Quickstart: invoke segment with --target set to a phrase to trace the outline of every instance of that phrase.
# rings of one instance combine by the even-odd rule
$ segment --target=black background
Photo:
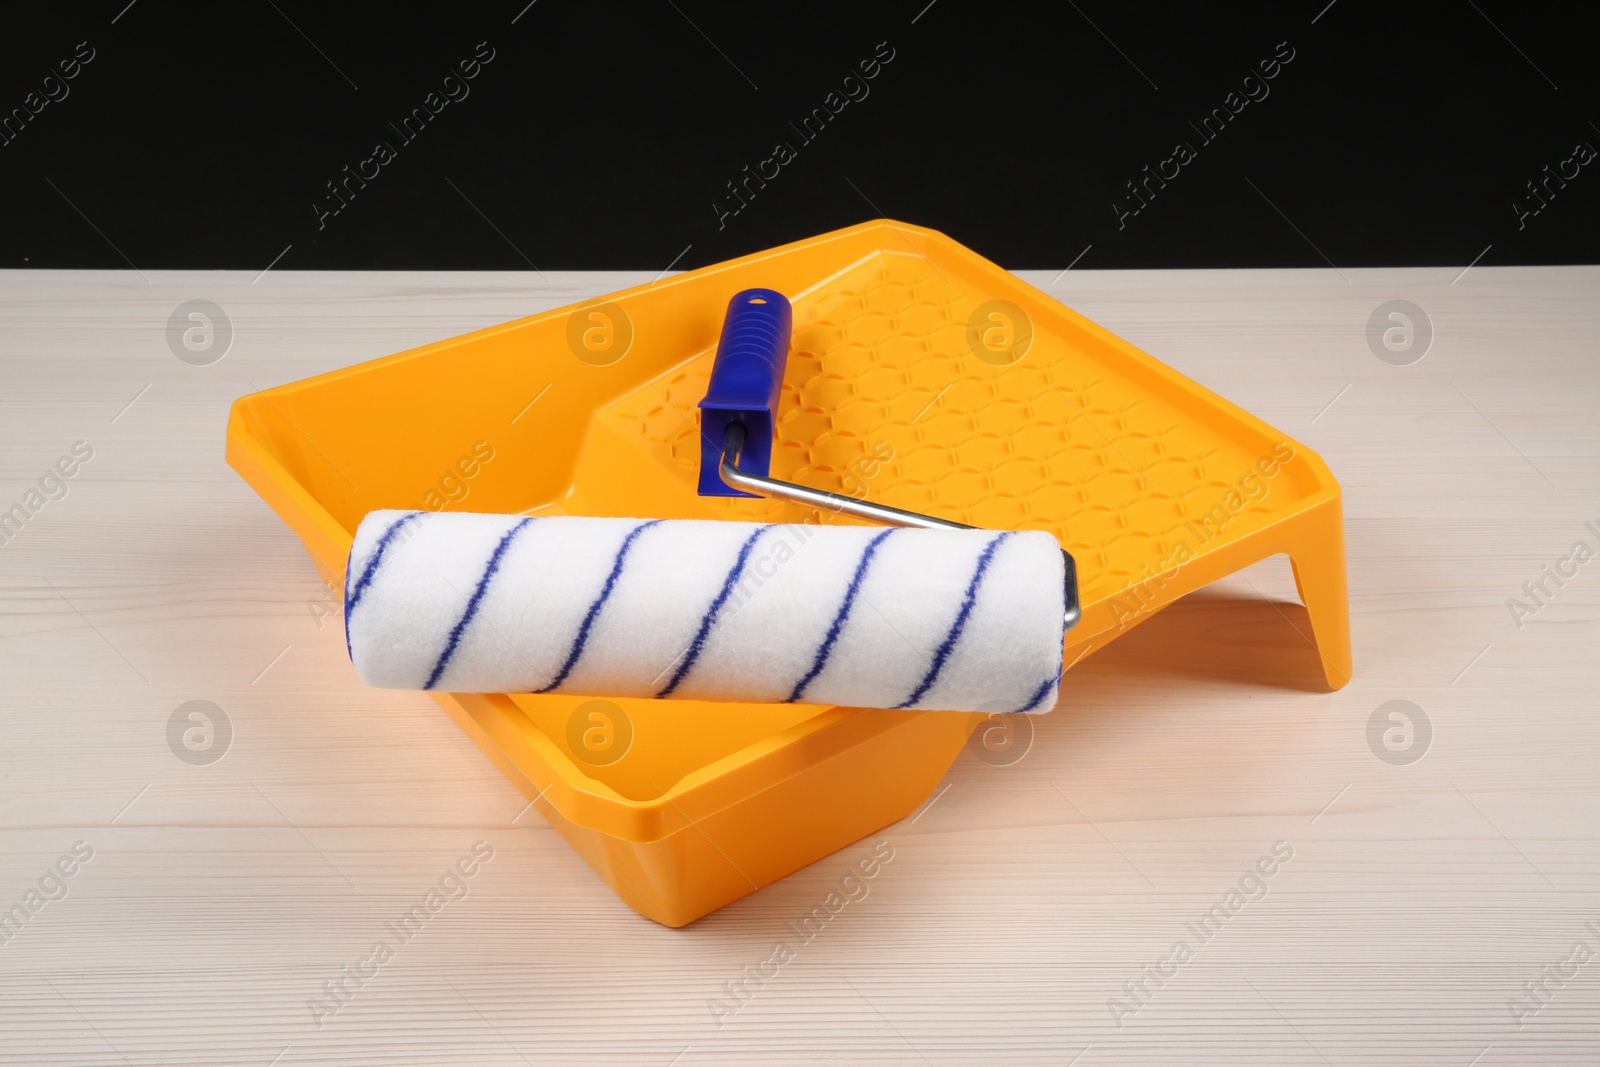
[[[116,0],[6,16],[0,39],[0,111],[10,113],[84,40],[96,58],[0,152],[1,267],[263,268],[277,256],[280,268],[584,269],[694,267],[883,215],[940,229],[1011,269],[1079,268],[1444,265],[1595,262],[1600,228],[1600,160],[1587,166],[1520,228],[1514,203],[1535,206],[1524,184],[1600,137],[1593,39],[1578,6],[1486,0],[1395,5],[1374,0],[1162,5],[924,0],[878,4],[717,4],[706,0],[403,5],[251,0],[229,5]],[[390,129],[482,42],[495,50],[465,99],[448,105],[410,145]],[[1295,57],[1210,145],[1191,129],[1283,41]],[[895,51],[869,88],[808,145],[792,129],[882,43]],[[1182,140],[1199,156],[1121,228],[1113,206],[1144,165],[1156,166]],[[313,205],[383,139],[399,156],[320,229]],[[713,204],[782,140],[799,154],[741,212],[720,222]]]

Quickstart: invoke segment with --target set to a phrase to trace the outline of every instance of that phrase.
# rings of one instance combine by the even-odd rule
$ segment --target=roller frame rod
[[[731,422],[724,430],[724,449],[718,468],[720,477],[728,486],[744,491],[777,498],[887,525],[932,529],[973,530],[977,527],[929,516],[743,471],[738,468],[737,462],[746,439],[747,428],[741,423]],[[1074,626],[1081,616],[1073,557],[1063,548],[1065,568],[1066,628]]]

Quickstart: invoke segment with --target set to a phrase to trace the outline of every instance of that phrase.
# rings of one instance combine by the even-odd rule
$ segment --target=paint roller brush
[[[890,527],[390,511],[370,512],[357,529],[347,567],[345,613],[349,653],[364,683],[391,688],[818,704],[927,710],[1041,712],[1053,707],[1060,683],[1064,633],[1079,617],[1074,561],[1049,534],[1039,531],[990,531],[773,479],[769,474],[773,428],[789,344],[791,310],[781,293],[757,288],[736,294],[730,303],[702,410],[701,496],[770,495]]]

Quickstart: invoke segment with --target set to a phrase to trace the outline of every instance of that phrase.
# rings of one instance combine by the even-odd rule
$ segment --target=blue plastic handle
[[[738,292],[729,302],[707,393],[700,403],[702,448],[698,493],[703,496],[747,497],[755,495],[728,487],[718,475],[727,425],[742,422],[747,432],[737,467],[744,472],[768,477],[777,408],[790,342],[793,313],[788,299],[774,290],[758,288]]]

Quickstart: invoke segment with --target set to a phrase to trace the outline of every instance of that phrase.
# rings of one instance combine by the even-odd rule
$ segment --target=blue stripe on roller
[[[623,569],[626,558],[638,536],[645,530],[657,524],[662,520],[657,519],[647,521],[636,527],[626,536],[616,555],[613,565],[601,591],[590,606],[575,638],[566,660],[551,683],[534,693],[546,693],[557,689],[566,679],[583,654],[592,626],[604,605],[609,598]]]
[[[1001,533],[988,543],[980,555],[966,591],[963,602],[955,620],[945,638],[937,650],[927,673],[913,692],[895,709],[906,709],[917,703],[934,684],[961,635],[975,604],[977,594],[987,570],[998,547],[1012,533],[1008,531]]]
[[[692,669],[702,651],[708,635],[718,613],[726,602],[744,570],[754,545],[758,539],[772,527],[768,525],[759,528],[744,542],[739,551],[735,562],[726,575],[723,585],[702,618],[695,636],[679,667],[665,687],[656,694],[657,699],[669,696]]]
[[[798,701],[808,686],[824,669],[836,642],[852,610],[855,600],[871,562],[879,547],[895,529],[889,529],[877,534],[867,545],[858,563],[843,599],[807,673],[797,682],[792,692],[784,702],[790,703]]]
[[[1053,678],[1046,681],[1033,695],[1028,702],[1018,709],[1018,713],[1031,712],[1043,701],[1053,686],[1058,686],[1064,675],[1064,666]],[[1063,585],[1063,598],[1061,615],[1062,623],[1060,633],[1060,640],[1063,644],[1066,632],[1065,595],[1065,589]]]
[[[347,585],[344,609],[344,620],[346,629],[347,653],[353,661],[350,633],[350,619],[352,611],[365,594],[392,540],[404,525],[421,516],[423,512],[409,512],[393,522],[378,540],[359,578],[352,589],[349,585],[349,569],[347,565]]]
[[[1058,672],[1054,677],[1045,681],[1035,692],[1029,700],[1021,707],[1017,709],[1017,713],[1023,713],[1030,712],[1042,702],[1053,687],[1059,683],[1062,677],[1062,672]]]
[[[462,636],[475,616],[494,576],[498,571],[503,557],[513,539],[534,520],[530,517],[521,520],[503,536],[492,553],[462,616],[450,633],[446,645],[422,689],[433,689],[448,665]]]

